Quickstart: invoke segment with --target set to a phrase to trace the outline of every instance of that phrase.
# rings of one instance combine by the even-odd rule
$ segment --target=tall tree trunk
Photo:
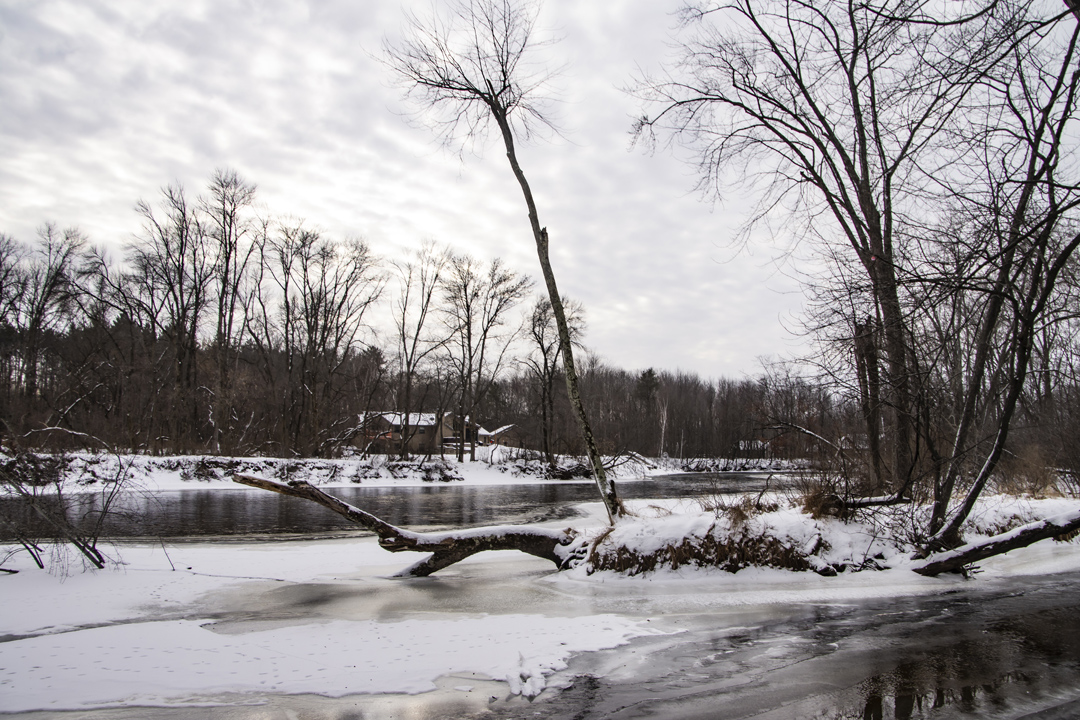
[[[888,370],[888,378],[892,399],[893,461],[891,471],[892,490],[899,494],[912,483],[914,472],[914,427],[916,415],[913,408],[906,327],[898,291],[898,284],[890,256],[885,254],[881,241],[871,239],[871,247],[874,254],[869,262],[875,297],[881,311]]]
[[[560,340],[568,395],[579,426],[597,486],[607,511],[609,522],[614,523],[616,519],[624,515],[624,510],[618,498],[614,481],[608,478],[580,395],[570,333],[562,301],[549,258],[549,238],[547,228],[541,227],[531,189],[517,159],[512,131],[507,116],[494,104],[491,109],[501,131],[510,165],[523,193],[542,271],[556,323]]]
[[[873,331],[873,321],[870,317],[865,324],[855,323],[855,333],[854,338],[856,365],[860,389],[861,408],[866,429],[874,490],[872,494],[879,494],[884,491],[885,472],[883,467],[881,449],[880,386],[879,363]]]

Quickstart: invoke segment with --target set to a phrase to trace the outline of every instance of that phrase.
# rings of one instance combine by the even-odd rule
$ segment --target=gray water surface
[[[195,482],[190,490],[124,494],[106,519],[104,537],[185,537],[362,533],[354,523],[310,501],[249,489],[199,489]],[[550,484],[512,485],[470,485],[440,482],[417,487],[342,487],[326,491],[395,525],[419,529],[474,527],[493,524],[536,522],[575,517],[574,504],[599,501],[597,489],[592,482],[563,482]],[[629,499],[693,498],[763,490],[767,484],[774,489],[780,481],[762,473],[703,473],[670,475],[617,484],[621,498]],[[91,523],[100,513],[100,494],[68,495],[70,519]],[[18,516],[21,523],[35,529],[39,537],[50,537],[50,528],[36,520],[34,514],[17,499],[0,499],[0,513]],[[0,539],[11,539],[1,526]]]
[[[955,720],[964,719],[1063,720],[1080,718],[1080,573],[979,582],[935,596],[918,596],[828,604],[802,604],[680,616],[688,632],[668,639],[646,638],[633,642],[630,648],[649,657],[646,667],[621,677],[617,668],[626,662],[626,648],[580,656],[571,662],[572,685],[546,702],[504,710],[492,716],[518,720],[573,719],[756,720]]]

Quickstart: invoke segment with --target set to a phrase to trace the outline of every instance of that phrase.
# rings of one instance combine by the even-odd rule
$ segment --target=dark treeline
[[[24,446],[48,449],[107,446],[130,452],[329,456],[365,446],[362,418],[372,411],[448,412],[488,426],[517,425],[519,442],[547,454],[583,452],[568,406],[550,301],[532,294],[532,282],[496,261],[483,262],[428,243],[402,260],[379,260],[361,240],[329,238],[298,221],[261,218],[254,210],[255,188],[231,171],[217,171],[202,194],[193,195],[177,185],[164,188],[154,202],[139,201],[135,208],[142,227],[116,261],[78,231],[45,224],[30,244],[0,235],[0,412],[4,433]],[[778,407],[799,406],[799,422],[828,435],[844,412],[827,393],[790,378],[780,387],[770,380],[712,381],[682,372],[621,370],[589,356],[582,369],[583,393],[604,451],[687,457],[805,455],[814,449],[804,440],[772,441]],[[583,309],[568,302],[576,342],[584,333]]]
[[[382,283],[369,249],[359,240],[331,241],[300,223],[259,221],[250,210],[255,190],[230,171],[215,173],[205,194],[193,199],[179,187],[166,187],[157,204],[137,203],[143,229],[126,248],[123,264],[116,264],[75,229],[62,231],[46,223],[35,242],[27,247],[6,236],[0,241],[3,309],[3,346],[0,373],[0,410],[7,430],[33,446],[73,443],[81,432],[118,448],[150,452],[280,452],[310,454],[325,452],[354,410],[377,385],[384,362],[377,349],[361,344],[366,312],[379,296]]]
[[[399,259],[379,259],[360,239],[329,238],[298,221],[261,218],[254,210],[255,188],[230,171],[217,171],[203,193],[193,196],[177,186],[165,187],[155,202],[135,205],[142,229],[114,261],[78,231],[45,224],[30,244],[0,235],[0,417],[6,437],[27,448],[57,449],[109,447],[132,452],[326,457],[368,448],[362,418],[370,412],[434,412],[472,418],[489,429],[515,424],[516,442],[547,455],[583,453],[561,372],[559,341],[548,300],[533,293],[532,282],[495,260],[484,262],[429,243]],[[874,478],[874,460],[885,453],[866,430],[868,407],[892,412],[874,370],[880,329],[869,328],[865,337],[824,322],[822,353],[813,359],[824,372],[802,377],[779,365],[750,380],[704,379],[692,373],[614,368],[587,352],[581,370],[582,393],[604,454],[636,452],[646,456],[840,459],[851,476]],[[1044,468],[1080,468],[1080,383],[1070,321],[1039,334],[1003,466],[1031,475]],[[929,402],[948,408],[948,376],[925,373],[922,386]],[[585,331],[584,310],[567,301],[574,342],[580,343]],[[962,334],[944,335],[939,347],[955,347],[954,360],[961,363],[966,340]]]
[[[610,367],[590,355],[582,370],[583,394],[592,414],[605,453],[614,454],[630,451],[651,457],[664,456],[679,458],[725,457],[730,458],[820,458],[832,452],[803,428],[823,437],[841,435],[850,423],[849,409],[822,386],[788,375],[768,373],[757,379],[729,380],[705,380],[692,373],[648,370],[636,372]],[[522,424],[537,416],[529,400],[539,395],[527,386],[536,379],[521,375],[506,385],[508,395],[517,403]],[[577,441],[568,418],[569,408],[558,402],[555,451],[578,454]]]

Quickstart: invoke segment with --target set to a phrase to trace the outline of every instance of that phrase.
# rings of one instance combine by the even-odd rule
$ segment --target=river
[[[213,624],[223,634],[254,632],[281,624],[371,619],[390,623],[418,617],[459,618],[525,612],[552,616],[613,613],[647,619],[673,634],[640,637],[616,649],[577,655],[549,681],[563,683],[531,702],[507,693],[505,684],[470,675],[451,675],[436,683],[440,689],[420,694],[320,696],[254,692],[236,696],[191,697],[189,707],[117,707],[66,712],[46,711],[13,715],[11,720],[348,720],[972,720],[1065,720],[1080,717],[1080,573],[973,580],[935,594],[796,603],[732,604],[701,586],[656,585],[644,577],[639,583],[551,583],[547,564],[523,557],[514,560],[460,565],[444,575],[405,581],[374,578],[328,579],[324,582],[248,584],[173,612]],[[417,653],[424,652],[423,638],[417,638]]]
[[[649,663],[642,670],[621,674],[615,670],[625,660],[624,649],[580,656],[568,671],[576,676],[572,686],[547,702],[501,712],[498,717],[537,720],[561,718],[620,720],[660,718],[667,720],[757,719],[886,720],[1001,718],[1032,720],[1070,720],[1080,717],[1080,573],[974,582],[961,589],[936,595],[844,602],[733,608],[723,612],[687,613],[680,618],[687,633],[670,639],[642,639],[636,651],[648,653]]]
[[[255,695],[245,705],[181,708],[113,708],[108,710],[30,714],[25,717],[187,720],[206,717],[252,720],[276,718],[412,718],[416,720],[494,718],[519,720],[698,719],[947,720],[966,718],[1057,720],[1080,717],[1080,573],[973,580],[936,594],[853,600],[739,606],[692,589],[654,587],[646,577],[639,583],[579,583],[572,587],[546,582],[551,573],[547,564],[525,557],[508,562],[466,564],[437,577],[403,581],[370,578],[362,581],[245,586],[244,592],[227,594],[212,603],[214,621],[239,633],[267,622],[309,621],[315,611],[322,619],[372,617],[387,621],[434,613],[477,615],[527,611],[557,615],[617,613],[650,618],[679,634],[644,637],[614,650],[578,655],[559,674],[567,686],[529,703],[484,680],[468,681],[493,692],[472,703],[461,700],[460,679],[448,679],[449,690],[418,695],[341,697]],[[274,494],[239,490],[195,490],[125,498],[129,512],[147,511],[147,516],[127,529],[133,534],[147,534],[147,523],[160,535],[194,537],[348,533],[350,526],[316,505]],[[595,488],[582,482],[537,486],[482,486],[440,485],[406,488],[334,488],[338,496],[404,525],[445,527],[563,517],[574,502],[595,501]],[[620,485],[624,497],[684,497],[762,490],[766,476],[673,476]],[[192,618],[207,618],[206,606],[186,609]]]
[[[103,535],[109,537],[205,538],[209,536],[291,535],[319,535],[364,532],[346,519],[309,501],[238,487],[234,489],[196,489],[161,492],[125,492],[106,519]],[[555,520],[575,517],[574,504],[598,501],[597,489],[591,482],[564,482],[543,484],[475,485],[448,483],[403,487],[367,487],[362,485],[327,489],[330,493],[395,525],[422,530]],[[768,482],[775,488],[777,481],[759,473],[703,473],[669,475],[618,484],[620,495],[627,499],[695,498],[763,490]],[[0,499],[0,512],[45,538],[50,532],[19,499]],[[69,518],[96,518],[102,500],[97,492],[66,496]],[[0,539],[11,539],[1,528]]]

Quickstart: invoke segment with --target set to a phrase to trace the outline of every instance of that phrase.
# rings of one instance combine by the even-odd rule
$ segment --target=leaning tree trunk
[[[584,444],[594,475],[595,480],[611,523],[625,512],[616,492],[614,481],[608,478],[581,399],[568,324],[549,258],[549,244],[547,228],[541,227],[531,189],[517,159],[512,132],[507,115],[493,104],[491,109],[501,131],[510,165],[525,197],[531,227],[537,249],[538,256],[557,327],[561,345],[566,383],[570,402],[578,422]]]
[[[390,552],[412,551],[432,554],[396,574],[400,577],[419,577],[426,576],[479,552],[493,550],[516,550],[551,561],[560,569],[566,568],[577,555],[573,544],[577,534],[570,530],[557,531],[544,528],[513,526],[488,527],[436,533],[417,533],[394,526],[303,481],[295,480],[284,484],[250,475],[236,474],[232,479],[237,483],[315,502],[374,532],[379,538],[379,545]]]
[[[1024,547],[1047,538],[1058,538],[1080,530],[1080,510],[1067,513],[1031,523],[1002,534],[977,542],[968,544],[949,551],[930,556],[926,561],[912,568],[916,572],[923,575],[932,576],[947,572],[959,573],[965,571],[966,566],[978,561]]]

